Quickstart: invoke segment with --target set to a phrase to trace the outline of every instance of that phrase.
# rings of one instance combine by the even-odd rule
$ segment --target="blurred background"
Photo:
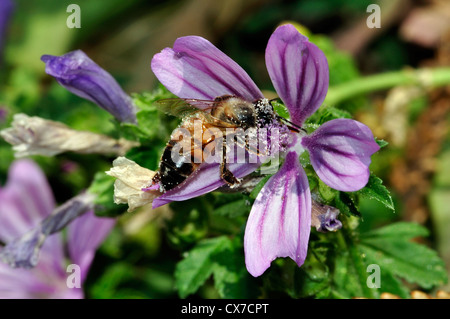
[[[208,39],[241,65],[263,90],[273,91],[265,66],[264,52],[268,39],[278,24],[288,21],[298,23],[320,43],[329,60],[331,86],[369,75],[412,68],[450,66],[450,2],[445,0],[276,0],[173,0],[167,1],[121,0],[17,1],[3,46],[3,61],[0,68],[0,129],[6,127],[14,113],[21,112],[61,121],[74,128],[114,135],[114,126],[110,121],[110,115],[94,105],[66,91],[44,72],[44,64],[40,59],[42,54],[61,55],[75,49],[81,49],[102,67],[113,75],[128,93],[154,90],[158,84],[150,68],[151,57],[183,35],[199,35]],[[371,169],[382,179],[392,194],[396,208],[395,213],[374,201],[361,202],[362,221],[361,232],[399,220],[414,221],[427,227],[432,235],[424,243],[437,250],[449,267],[450,259],[450,149],[449,129],[450,91],[448,86],[430,90],[401,86],[342,101],[336,106],[351,112],[354,117],[369,126],[376,137],[390,143],[373,157]],[[102,247],[87,281],[89,298],[121,297],[174,297],[172,271],[179,254],[172,247],[158,220],[165,212],[158,215],[139,213],[122,215],[120,223]],[[58,202],[63,202],[88,185],[96,171],[110,168],[111,159],[64,153],[56,158],[34,158],[47,174]],[[8,167],[14,159],[10,146],[0,139],[0,184],[5,185]],[[67,5],[77,3],[81,9],[81,28],[70,29],[66,25]],[[365,10],[373,2],[381,7],[381,28],[368,29],[366,21],[370,13]],[[201,296],[215,296],[206,287]]]

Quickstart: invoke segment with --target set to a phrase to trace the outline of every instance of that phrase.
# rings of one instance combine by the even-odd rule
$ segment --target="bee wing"
[[[170,115],[178,117],[184,117],[198,113],[200,111],[205,111],[214,107],[216,101],[206,100],[191,99],[175,98],[169,98],[167,99],[163,99],[157,101],[160,110]]]

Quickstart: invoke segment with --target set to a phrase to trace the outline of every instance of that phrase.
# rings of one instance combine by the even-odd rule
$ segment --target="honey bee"
[[[227,167],[227,146],[225,136],[233,133],[238,129],[257,129],[275,121],[283,120],[275,112],[271,103],[266,99],[262,99],[252,102],[247,101],[239,97],[228,95],[224,95],[211,100],[189,99],[176,98],[172,99],[166,99],[158,101],[163,111],[183,119],[178,129],[174,131],[162,154],[158,170],[152,181],[153,186],[158,182],[164,192],[172,189],[180,184],[197,169],[204,160],[205,149],[221,147],[220,176],[224,182],[230,186],[235,186],[240,182]],[[261,151],[256,147],[251,147],[246,140],[236,135],[233,141],[250,152],[261,156]],[[180,129],[186,130],[189,138],[180,140],[174,133]],[[195,129],[199,122],[201,126],[201,136],[196,136]],[[222,138],[217,138],[217,134],[213,134],[214,130],[219,130],[223,133]],[[179,155],[177,160],[173,160],[173,152]],[[294,126],[290,128],[299,131]]]

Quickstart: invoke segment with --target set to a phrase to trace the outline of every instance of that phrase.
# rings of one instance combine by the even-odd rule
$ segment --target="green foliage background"
[[[246,272],[243,251],[243,235],[248,214],[259,190],[267,178],[249,194],[212,193],[181,203],[174,203],[154,211],[146,209],[126,214],[126,207],[112,203],[113,179],[102,173],[110,168],[113,158],[68,153],[50,158],[33,156],[46,173],[59,203],[63,202],[86,188],[100,195],[98,201],[104,208],[96,213],[105,216],[118,216],[118,224],[99,250],[84,287],[87,298],[351,298],[356,297],[379,298],[382,292],[389,292],[407,299],[411,290],[418,289],[433,293],[447,283],[447,270],[442,257],[449,249],[442,230],[450,225],[445,199],[448,195],[449,142],[447,137],[438,160],[438,168],[429,198],[431,215],[446,223],[438,228],[429,222],[422,225],[405,221],[401,199],[389,188],[389,171],[394,160],[403,156],[404,149],[381,139],[376,141],[383,147],[372,159],[372,175],[367,186],[356,193],[342,193],[331,189],[321,182],[310,167],[306,168],[312,191],[325,203],[339,208],[344,226],[339,232],[325,234],[312,230],[308,258],[300,269],[289,259],[277,259],[262,277],[254,278]],[[408,45],[390,31],[371,44],[368,63],[337,50],[331,38],[332,31],[353,20],[365,17],[367,5],[375,1],[328,0],[312,1],[244,1],[241,9],[230,13],[222,7],[209,5],[210,16],[196,17],[192,8],[202,5],[203,1],[105,1],[97,0],[61,1],[42,0],[33,2],[18,1],[4,54],[4,61],[0,75],[0,105],[5,105],[9,115],[0,125],[0,129],[8,126],[14,113],[21,112],[63,122],[73,128],[136,140],[142,145],[126,155],[143,167],[155,170],[170,133],[178,124],[178,120],[159,111],[154,102],[171,95],[157,83],[150,70],[151,57],[184,33],[191,19],[203,19],[206,24],[192,27],[189,32],[206,36],[247,70],[256,83],[270,95],[274,92],[264,66],[264,50],[271,32],[282,21],[295,21],[302,24],[306,33],[326,54],[330,68],[330,84],[332,88],[362,78],[364,69],[377,73],[400,70],[407,66],[415,67],[432,53],[408,54]],[[44,72],[44,64],[39,60],[42,54],[60,55],[75,49],[81,49],[113,75],[133,97],[138,109],[139,127],[115,123],[111,116],[93,104],[69,93]],[[376,115],[376,96],[362,93],[332,105],[326,103],[307,121],[309,132],[330,119],[366,114]],[[14,158],[10,146],[0,139],[0,183],[4,186],[8,168]],[[82,10],[82,29],[70,29],[65,26],[69,3],[78,3]],[[370,289],[367,284],[369,264],[378,264],[381,269],[381,289]],[[427,107],[425,98],[411,108],[411,119]],[[276,109],[282,117],[287,115],[283,105],[278,103]],[[222,20],[214,24],[211,19],[221,13]],[[68,173],[63,167],[72,163],[74,168]]]

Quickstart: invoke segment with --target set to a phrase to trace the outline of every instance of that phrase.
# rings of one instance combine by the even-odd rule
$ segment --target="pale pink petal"
[[[170,91],[177,96],[181,98],[202,99],[212,100],[217,97],[224,95],[232,95],[240,97],[252,102],[263,97],[262,93],[244,70],[235,62],[206,39],[198,36],[187,36],[176,39],[173,48],[166,48],[154,56],[151,63],[152,70],[161,83]]]
[[[69,226],[68,231],[68,248],[72,263],[80,266],[82,282],[85,279],[95,255],[97,249],[108,235],[116,223],[116,219],[112,218],[100,217],[95,216],[94,212],[90,211],[74,220]]]
[[[322,51],[314,44],[308,41],[307,37],[300,34],[292,24],[279,26],[274,32],[269,40],[266,50],[266,63],[269,74],[273,84],[278,94],[285,104],[289,111],[292,122],[298,125],[302,125],[306,119],[318,109],[323,101],[327,93],[329,81],[329,72],[327,59]]]
[[[21,235],[37,225],[43,219],[51,213],[55,204],[52,192],[45,176],[40,168],[33,161],[26,159],[14,161],[9,169],[8,181],[5,187],[0,190],[0,239],[6,242],[11,240]]]
[[[305,173],[298,160],[296,152],[289,152],[280,171],[269,179],[255,200],[246,225],[244,243],[246,268],[254,276],[260,276],[270,265],[273,260],[278,257],[291,257],[300,267],[306,258],[311,224],[311,198],[308,181]]]
[[[359,190],[367,184],[370,174],[369,167],[371,160],[371,155],[380,149],[370,129],[365,125],[357,121],[349,119],[336,119],[325,123],[309,136],[305,136],[302,140],[302,145],[309,151],[311,163],[320,179],[329,186],[337,190],[350,192]]]

